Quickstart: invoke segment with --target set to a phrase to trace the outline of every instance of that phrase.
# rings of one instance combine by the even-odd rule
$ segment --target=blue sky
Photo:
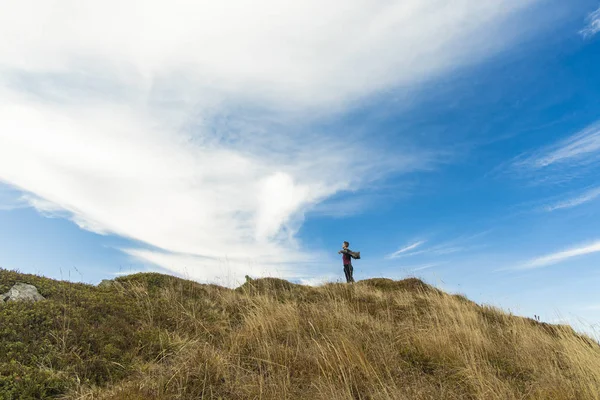
[[[344,239],[364,257],[355,263],[355,278],[418,276],[442,288],[528,316],[535,314],[550,322],[565,321],[584,328],[600,323],[600,269],[600,180],[600,4],[596,1],[454,1],[407,1],[400,3],[349,1],[325,5],[307,0],[302,5],[260,0],[249,10],[240,3],[151,2],[142,10],[131,3],[114,13],[115,1],[85,8],[58,1],[53,8],[25,1],[15,2],[0,20],[0,35],[13,39],[0,46],[0,267],[93,284],[119,274],[140,271],[159,271],[227,285],[237,285],[245,276],[277,276],[309,284],[343,279],[337,250]]]

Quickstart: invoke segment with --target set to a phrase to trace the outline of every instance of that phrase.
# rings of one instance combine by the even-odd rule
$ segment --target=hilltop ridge
[[[61,281],[0,269],[0,294],[19,281],[34,285],[46,299],[35,303],[0,303],[0,399],[64,398],[69,399],[327,399],[600,399],[600,345],[568,326],[547,324],[512,315],[492,307],[479,305],[459,295],[449,295],[417,279],[394,280],[377,277],[352,284],[329,283],[319,287],[302,286],[274,278],[250,279],[235,290],[154,273],[136,274],[117,278],[99,286]]]

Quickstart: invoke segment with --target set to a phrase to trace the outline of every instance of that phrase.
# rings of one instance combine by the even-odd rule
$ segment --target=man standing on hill
[[[353,268],[351,260],[354,253],[349,249],[349,242],[345,241],[344,240],[342,250],[338,251],[338,254],[342,254],[343,265],[344,267],[344,272],[346,277],[347,283],[354,283],[353,272]]]

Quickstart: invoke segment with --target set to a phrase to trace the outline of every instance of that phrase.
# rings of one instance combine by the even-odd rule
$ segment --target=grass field
[[[330,284],[311,288],[269,278],[249,281],[235,290],[193,282],[158,274],[137,274],[115,279],[117,284],[104,288],[0,270],[0,294],[19,281],[34,284],[48,300],[32,304],[16,303],[0,304],[0,400],[45,398],[134,400],[177,399],[512,399],[600,399],[600,347],[595,341],[576,333],[568,326],[550,325],[507,314],[495,308],[477,305],[464,297],[444,293],[416,279],[403,280],[371,279],[353,284]]]

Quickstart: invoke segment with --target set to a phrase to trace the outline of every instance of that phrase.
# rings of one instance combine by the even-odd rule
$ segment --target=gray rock
[[[17,283],[4,295],[7,302],[30,301],[34,302],[46,299],[40,294],[35,286],[29,284],[23,283]]]
[[[112,280],[103,279],[97,286],[99,288],[107,289],[110,288],[122,288],[122,284],[119,282]]]
[[[113,281],[111,280],[104,279],[96,286],[99,288],[107,288],[112,286],[113,285]]]

